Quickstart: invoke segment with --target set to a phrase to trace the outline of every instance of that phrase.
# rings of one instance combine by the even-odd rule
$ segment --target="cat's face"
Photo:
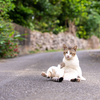
[[[76,54],[76,52],[77,46],[75,46],[71,48],[72,47],[68,48],[64,43],[63,47],[64,51],[63,52],[66,59],[69,60],[73,58]]]

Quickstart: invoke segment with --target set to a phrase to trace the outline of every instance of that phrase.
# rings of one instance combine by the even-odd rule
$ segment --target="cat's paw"
[[[80,82],[81,81],[80,78],[74,78],[76,79],[72,79],[69,81],[74,82]]]
[[[44,71],[43,73],[42,71],[41,76],[46,77],[46,73]]]
[[[59,80],[59,82],[62,82],[63,81],[63,77],[60,77]]]

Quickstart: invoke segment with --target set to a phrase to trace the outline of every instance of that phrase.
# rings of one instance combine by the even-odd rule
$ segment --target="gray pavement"
[[[50,66],[59,64],[62,60],[63,56],[63,52],[43,53],[28,55],[24,56],[15,58],[14,59],[0,60],[0,100],[100,100],[100,50],[92,50],[90,51],[78,51],[77,54],[79,58],[81,67],[83,72],[83,76],[87,79],[86,81],[76,82],[72,82],[64,81],[60,83],[51,81],[41,76],[41,71],[46,71]]]

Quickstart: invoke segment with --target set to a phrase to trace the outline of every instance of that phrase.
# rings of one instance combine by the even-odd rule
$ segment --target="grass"
[[[41,52],[38,50],[34,50],[36,51],[29,51],[30,54],[37,53]]]
[[[47,53],[48,52],[56,52],[63,51],[63,49],[57,50],[51,49],[51,50],[39,51],[41,50],[29,51],[29,54],[39,53],[43,53],[43,52]],[[77,51],[80,51],[84,49],[82,49],[77,49]],[[92,49],[88,49],[86,50],[90,50]],[[100,48],[100,47],[98,48],[99,50]]]
[[[37,53],[50,52],[55,52],[64,51],[62,50],[55,50],[51,49],[51,50],[39,51],[41,50],[29,51],[30,54]]]
[[[47,50],[43,52],[55,52],[64,51],[62,50],[55,50],[51,49],[53,50]]]
[[[51,52],[56,52],[63,51],[63,49],[57,50],[51,49],[51,50],[39,51],[41,50],[29,51],[30,54],[37,53],[41,53],[46,52],[44,53]],[[82,49],[77,49],[77,51],[80,51],[84,49]]]

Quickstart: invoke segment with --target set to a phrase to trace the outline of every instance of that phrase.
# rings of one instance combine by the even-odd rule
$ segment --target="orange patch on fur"
[[[42,71],[41,76],[46,77],[46,73],[44,71],[43,73]]]

